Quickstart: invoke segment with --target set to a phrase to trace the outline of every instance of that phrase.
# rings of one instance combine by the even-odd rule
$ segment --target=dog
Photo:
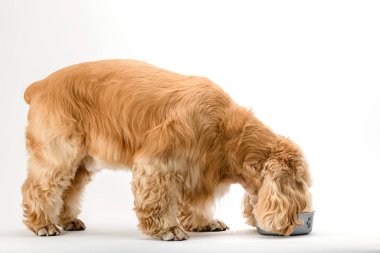
[[[308,166],[301,149],[289,139],[275,133],[254,116],[251,111],[238,105],[222,89],[207,78],[177,74],[140,61],[128,60],[107,60],[77,64],[64,68],[29,86],[25,91],[24,98],[29,105],[26,145],[29,157],[27,177],[22,187],[23,199],[24,222],[29,229],[39,236],[60,235],[59,225],[65,231],[85,230],[85,225],[79,218],[81,193],[95,172],[103,168],[130,168],[132,172],[131,186],[134,196],[134,207],[139,223],[138,227],[146,235],[163,240],[185,240],[189,238],[186,231],[223,231],[229,228],[221,221],[212,218],[213,201],[228,191],[229,185],[239,183],[244,189],[243,214],[249,224],[279,234],[288,236],[299,222],[299,212],[311,210],[311,197],[309,189],[311,182]]]

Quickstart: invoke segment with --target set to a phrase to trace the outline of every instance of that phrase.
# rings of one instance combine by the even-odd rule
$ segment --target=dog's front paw
[[[36,234],[39,236],[56,236],[60,234],[60,230],[59,229],[56,225],[52,224],[49,225],[44,227],[43,227],[37,230]]]
[[[160,239],[166,241],[180,241],[189,239],[189,236],[184,232],[182,228],[176,226],[174,227],[173,227],[164,233],[160,236]]]
[[[66,231],[78,231],[85,230],[86,228],[85,224],[80,220],[79,219],[75,219],[67,223],[61,225],[62,229]]]
[[[223,222],[219,220],[212,220],[208,223],[204,224],[194,224],[191,226],[187,227],[188,232],[189,231],[196,232],[214,232],[225,231],[229,229],[229,227]]]

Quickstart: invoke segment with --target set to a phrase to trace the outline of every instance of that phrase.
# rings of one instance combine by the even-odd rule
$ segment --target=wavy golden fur
[[[78,218],[81,192],[95,170],[105,166],[113,168],[131,168],[133,176],[132,183],[135,209],[142,233],[165,240],[181,240],[189,238],[185,231],[220,231],[228,228],[222,221],[212,219],[211,207],[214,200],[228,190],[228,186],[233,183],[240,183],[246,191],[243,213],[248,223],[255,226],[255,220],[265,229],[288,236],[297,222],[299,212],[310,209],[310,196],[308,190],[310,180],[306,162],[299,148],[289,140],[274,133],[250,112],[236,104],[223,90],[206,78],[176,74],[139,61],[123,60],[111,60],[83,63],[62,69],[28,87],[25,92],[25,101],[30,105],[26,135],[26,142],[29,155],[27,178],[22,188],[25,224],[38,235],[59,235],[59,225],[65,230],[81,230],[86,228]]]

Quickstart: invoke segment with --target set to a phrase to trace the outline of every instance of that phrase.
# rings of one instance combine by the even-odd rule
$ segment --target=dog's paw
[[[52,224],[49,225],[44,227],[43,227],[37,230],[36,234],[39,236],[56,236],[60,234],[60,230],[59,229],[56,225]]]
[[[85,224],[82,221],[78,219],[74,219],[74,220],[62,225],[61,226],[63,230],[68,231],[78,231],[85,230],[86,228]]]
[[[180,241],[189,239],[189,236],[184,232],[182,228],[176,226],[174,227],[173,227],[164,233],[160,236],[160,239],[166,241]]]
[[[214,232],[225,231],[229,229],[229,227],[223,222],[219,220],[211,220],[210,222],[206,224],[194,225],[194,224],[186,230],[196,232]]]

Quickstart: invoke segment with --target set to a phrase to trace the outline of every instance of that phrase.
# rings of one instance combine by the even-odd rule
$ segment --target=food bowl
[[[294,231],[290,234],[290,236],[299,235],[304,235],[309,234],[312,230],[314,214],[314,212],[303,212],[301,213],[300,214],[300,220],[303,225],[297,225],[294,227]],[[257,230],[259,234],[263,235],[280,236],[279,234],[272,233],[262,229],[257,224]]]

